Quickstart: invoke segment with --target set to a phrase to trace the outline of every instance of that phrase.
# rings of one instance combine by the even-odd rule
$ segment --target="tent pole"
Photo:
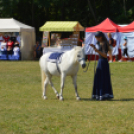
[[[50,31],[49,33],[49,48],[50,46]]]

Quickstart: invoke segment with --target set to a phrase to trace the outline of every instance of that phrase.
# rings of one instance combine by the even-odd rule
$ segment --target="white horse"
[[[63,100],[63,91],[65,79],[66,76],[71,76],[72,78],[75,90],[76,98],[78,100],[80,100],[80,98],[77,91],[77,82],[76,84],[77,77],[77,73],[79,69],[79,63],[81,64],[82,68],[84,68],[86,67],[85,58],[84,49],[80,47],[75,47],[71,50],[66,52],[62,55],[62,60],[60,64],[58,64],[58,69],[59,67],[60,72],[58,71],[56,63],[47,62],[50,55],[52,52],[47,53],[43,55],[40,59],[39,63],[41,70],[42,80],[43,98],[46,99],[47,99],[46,94],[46,89],[49,82],[54,91],[58,99]],[[59,95],[52,82],[51,79],[53,75],[56,76],[61,76],[61,88],[60,95]]]

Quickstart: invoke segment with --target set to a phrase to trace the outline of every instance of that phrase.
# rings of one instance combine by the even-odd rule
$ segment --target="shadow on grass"
[[[124,98],[120,99],[114,99],[110,101],[134,101],[134,98]]]
[[[120,99],[116,99],[106,100],[103,101],[134,101],[134,98],[124,98]],[[93,100],[90,98],[81,98],[81,101],[96,101],[98,100]]]

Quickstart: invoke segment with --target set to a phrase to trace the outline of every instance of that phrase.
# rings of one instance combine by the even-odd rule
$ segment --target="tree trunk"
[[[125,17],[127,17],[126,10],[126,2],[127,1],[123,0],[123,5]]]
[[[96,16],[91,4],[90,0],[88,0],[88,4],[91,12],[95,21],[96,25],[97,23],[97,21]]]

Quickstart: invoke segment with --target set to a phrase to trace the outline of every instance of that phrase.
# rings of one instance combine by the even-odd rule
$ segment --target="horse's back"
[[[62,56],[61,62],[60,64],[54,63],[53,63],[48,60],[50,56],[52,53],[52,52],[44,54],[40,59],[40,66],[42,70],[46,73],[48,73],[55,76],[60,76],[60,74],[58,70],[58,67],[61,73],[65,73],[67,77],[68,76],[72,76],[76,75],[79,69],[79,64],[77,63],[76,65],[74,58],[73,58],[74,56],[72,55],[75,55],[74,51],[70,50],[72,51],[69,51],[65,52]],[[79,49],[78,47],[77,49]]]
[[[52,53],[52,52],[48,53],[47,53],[43,55],[40,59],[39,63],[42,70],[46,73],[48,73],[52,75],[59,76],[60,75],[57,69],[56,64],[56,63],[49,62],[48,60],[50,56]]]

